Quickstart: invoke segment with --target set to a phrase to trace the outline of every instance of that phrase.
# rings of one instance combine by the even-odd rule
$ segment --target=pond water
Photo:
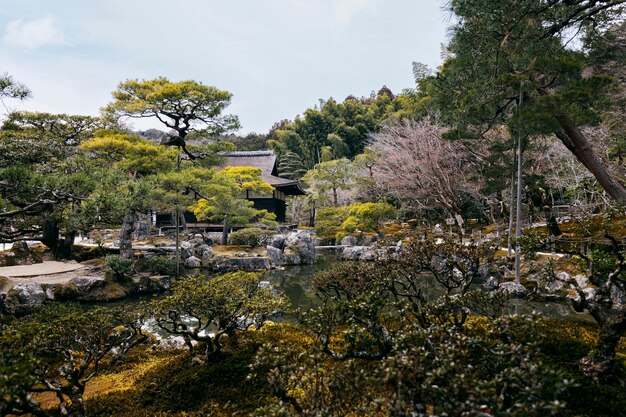
[[[267,278],[278,290],[286,295],[291,302],[293,309],[299,308],[304,309],[309,308],[315,305],[316,299],[314,295],[310,293],[311,279],[318,272],[328,270],[341,261],[338,257],[338,253],[333,250],[318,251],[316,265],[307,265],[287,267],[283,270],[272,270],[267,273]],[[521,299],[515,298],[510,301],[503,314],[515,315],[535,313],[545,317],[592,321],[594,320],[586,313],[578,313],[571,307],[571,303],[528,299]],[[424,274],[426,285],[433,280],[428,275]],[[437,291],[432,291],[431,295],[435,296]]]
[[[268,281],[276,288],[278,292],[282,293],[290,300],[292,310],[313,308],[317,301],[316,297],[310,291],[312,277],[319,272],[329,270],[342,261],[338,257],[338,253],[334,250],[318,251],[315,265],[288,266],[283,269],[279,269],[268,271],[263,278]],[[533,312],[545,317],[572,320],[594,321],[588,314],[575,312],[569,302],[544,301],[529,299],[512,299],[504,309],[503,314],[512,315],[529,314]],[[130,298],[117,302],[104,305],[131,305],[150,299],[156,296],[144,296],[140,297]],[[296,319],[293,314],[287,313],[279,320],[288,322],[292,322]],[[425,273],[424,278],[426,286],[432,279]],[[431,291],[428,295],[435,296],[438,291]]]

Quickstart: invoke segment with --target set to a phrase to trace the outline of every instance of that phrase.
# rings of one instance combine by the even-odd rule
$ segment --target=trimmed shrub
[[[254,247],[263,245],[267,243],[269,237],[275,233],[266,230],[255,228],[246,228],[231,233],[229,237],[230,243],[234,245],[249,246]]]
[[[142,268],[144,271],[159,275],[174,275],[176,272],[176,263],[175,259],[170,258],[166,256],[159,255],[153,256],[144,260]]]
[[[118,255],[111,255],[105,257],[105,269],[106,277],[112,280],[117,281],[123,281],[127,280],[131,277],[134,272],[134,262],[130,259],[126,259]]]

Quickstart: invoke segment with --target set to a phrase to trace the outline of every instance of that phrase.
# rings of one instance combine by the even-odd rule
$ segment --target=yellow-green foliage
[[[321,238],[331,239],[335,237],[339,231],[341,225],[348,216],[349,206],[341,206],[339,207],[328,207],[320,209],[317,212],[315,228],[315,233]]]
[[[374,232],[380,235],[383,231],[383,221],[394,218],[396,214],[395,208],[387,203],[369,203],[354,203],[348,206],[322,208],[318,212],[316,222],[316,232],[319,236],[328,238],[333,237],[338,241],[348,235],[355,233],[363,233]]]
[[[387,203],[375,203],[370,202],[366,203],[355,203],[351,205],[348,214],[348,218],[342,223],[340,232],[345,232],[344,236],[359,230],[362,232],[372,231],[380,234],[383,221],[391,219],[396,216],[396,211],[394,207]],[[338,240],[343,236],[337,235]]]
[[[80,148],[85,151],[91,152],[102,158],[105,163],[112,163],[117,167],[133,173],[138,173],[144,175],[161,172],[166,172],[173,169],[176,159],[177,151],[173,149],[156,144],[136,135],[108,132],[110,131],[102,131],[91,139],[81,144]]]
[[[253,203],[243,198],[247,192],[271,194],[274,188],[261,179],[261,170],[257,168],[242,166],[244,167],[227,167],[213,175],[212,180],[201,188],[202,195],[207,198],[202,198],[189,207],[198,219],[222,220],[226,218],[229,224],[248,224],[251,219],[255,217],[267,224],[275,224],[275,215],[264,210],[257,210],[252,207]]]

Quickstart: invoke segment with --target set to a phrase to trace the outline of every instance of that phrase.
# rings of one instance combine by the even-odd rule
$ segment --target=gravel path
[[[25,265],[5,267],[0,267],[0,276],[6,276],[11,278],[26,277],[36,277],[50,275],[62,274],[67,273],[85,268],[87,266],[77,263],[69,263],[53,261],[49,261],[47,262],[39,263],[31,265]]]

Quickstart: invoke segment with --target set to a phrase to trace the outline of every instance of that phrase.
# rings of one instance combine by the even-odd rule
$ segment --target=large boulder
[[[268,242],[268,246],[269,246],[280,249],[281,251],[283,250],[285,246],[285,242],[287,238],[287,235],[283,234],[275,234],[277,235],[270,236]]]
[[[54,284],[41,284],[46,293],[46,295],[49,300],[60,301],[70,301],[78,299],[78,290],[73,284],[69,283],[56,283]]]
[[[498,266],[494,263],[487,263],[479,266],[477,272],[479,278],[483,280],[487,280],[493,277],[499,280],[499,279],[503,278]]]
[[[185,260],[191,257],[195,256],[195,241],[183,241],[180,245],[180,253],[181,259]]]
[[[285,241],[285,247],[284,251],[286,264],[313,264],[315,261],[315,244],[310,231],[299,231],[297,232],[291,232],[287,237]]]
[[[205,243],[205,239],[203,234],[199,233],[197,233],[193,235],[193,238],[196,243],[196,244],[201,245]]]
[[[214,254],[213,250],[210,246],[206,245],[204,246],[206,246],[201,252],[201,266],[206,268],[210,266],[210,262]]]
[[[488,277],[483,285],[483,288],[488,291],[492,291],[498,289],[500,284],[498,276],[493,275],[495,276],[493,276]]]
[[[18,241],[13,244],[11,250],[9,251],[0,252],[0,266],[29,265],[43,262],[41,255],[39,253],[35,252],[29,248],[26,242],[22,241]]]
[[[377,255],[377,248],[373,246],[352,246],[343,248],[340,258],[344,260],[352,260],[371,261],[376,259]]]
[[[266,248],[267,252],[267,255],[270,261],[270,263],[274,266],[281,266],[285,264],[285,257],[282,250],[277,247],[271,246],[267,246]]]
[[[434,255],[431,259],[430,263],[430,267],[433,272],[437,275],[441,276],[445,276],[451,273],[450,267],[448,261],[446,257],[439,255]]]
[[[187,268],[198,268],[202,267],[202,260],[194,256],[192,256],[187,258],[184,262],[184,266]]]
[[[227,272],[228,271],[236,271],[257,272],[271,269],[270,259],[267,257],[238,257],[216,256],[210,260],[210,267],[214,270]]]
[[[30,310],[43,304],[46,300],[47,296],[40,284],[34,283],[30,283],[26,284],[18,284],[13,286],[8,292],[6,298],[6,309],[10,312],[16,313]]]
[[[345,246],[356,246],[358,242],[357,238],[354,236],[348,235],[341,239],[340,244],[340,245]]]
[[[75,287],[77,291],[79,297],[88,296],[96,290],[103,288],[107,285],[107,281],[104,277],[94,276],[83,276],[77,277],[68,282]]]

